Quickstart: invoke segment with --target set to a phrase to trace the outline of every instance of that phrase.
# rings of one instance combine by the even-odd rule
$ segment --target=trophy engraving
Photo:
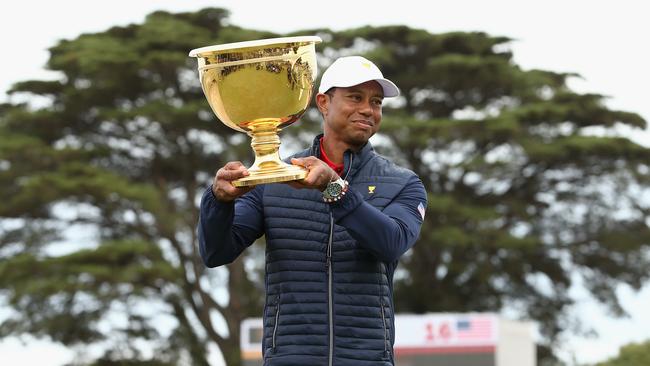
[[[238,187],[303,179],[308,171],[300,167],[284,163],[279,156],[280,139],[278,133],[284,128],[297,121],[307,108],[312,97],[314,81],[317,73],[315,44],[322,41],[318,36],[277,38],[227,44],[204,47],[192,50],[189,56],[198,58],[198,69],[203,91],[213,111],[222,123],[231,128],[248,134],[252,140],[251,145],[255,153],[255,161],[249,169],[250,176],[231,182]]]

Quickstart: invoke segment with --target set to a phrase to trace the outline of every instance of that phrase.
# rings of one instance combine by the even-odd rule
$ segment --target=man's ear
[[[329,105],[329,98],[331,97],[326,94],[322,93],[318,93],[315,99],[317,107],[323,116],[326,116],[327,114],[328,109]]]

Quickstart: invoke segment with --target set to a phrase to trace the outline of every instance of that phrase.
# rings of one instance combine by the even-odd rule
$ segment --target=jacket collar
[[[350,175],[354,176],[365,163],[375,154],[372,146],[370,142],[367,142],[359,151],[355,152],[349,149],[344,152],[344,165],[343,176],[346,177]],[[320,153],[320,142],[323,135],[322,133],[314,138],[310,152],[311,155],[321,158]]]

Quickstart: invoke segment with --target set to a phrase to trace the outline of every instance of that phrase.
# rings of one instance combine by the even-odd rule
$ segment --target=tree
[[[619,350],[619,355],[608,360],[597,364],[594,366],[642,366],[650,364],[650,341],[646,341],[641,343],[632,343],[624,346]]]
[[[97,364],[128,360],[172,365],[180,356],[192,364],[206,364],[207,344],[218,344],[228,365],[239,365],[239,321],[261,313],[262,290],[256,266],[263,260],[259,246],[225,269],[205,271],[196,252],[197,199],[219,166],[252,154],[244,136],[216,121],[199,87],[195,61],[186,57],[187,51],[198,46],[279,36],[225,24],[227,13],[221,9],[207,9],[194,13],[152,13],[143,24],[115,28],[61,42],[52,48],[48,67],[63,74],[60,81],[27,81],[14,85],[11,92],[48,97],[52,105],[37,109],[20,103],[0,106],[0,258],[0,283],[3,297],[18,315],[0,324],[0,336],[25,333],[47,336],[66,345],[108,343],[108,351]],[[332,31],[325,29],[305,30],[294,34],[318,34],[328,41],[320,47],[320,69],[339,54],[365,54],[402,88],[403,98],[387,105],[376,148],[419,173],[430,196],[420,240],[405,259],[396,279],[396,304],[399,311],[498,311],[506,307],[540,323],[549,347],[567,327],[571,284],[581,277],[594,296],[618,315],[623,313],[613,290],[622,283],[638,289],[647,278],[647,202],[636,199],[647,188],[649,151],[621,137],[598,136],[589,131],[608,131],[618,124],[644,128],[646,122],[636,114],[608,109],[600,95],[574,93],[565,83],[573,75],[518,68],[506,46],[511,40],[479,33],[434,34],[401,26]],[[283,146],[303,145],[313,137],[318,115],[312,109],[297,126],[282,131]],[[57,242],[77,225],[95,229],[96,240],[79,239],[65,252]],[[159,351],[149,358],[131,341],[146,340]],[[170,321],[171,333],[157,325],[162,317]],[[215,325],[220,317],[226,324],[227,332]]]
[[[453,33],[432,35],[425,31],[400,26],[376,28],[368,27],[332,35],[324,54],[335,54],[335,50],[359,49],[381,64],[382,70],[401,87],[403,97],[398,107],[387,112],[381,130],[380,149],[413,169],[423,180],[430,198],[420,239],[404,263],[404,274],[396,279],[397,311],[499,311],[506,307],[539,323],[548,347],[553,345],[564,330],[571,330],[574,322],[567,314],[574,300],[568,292],[574,282],[582,282],[592,295],[615,315],[625,314],[614,292],[620,283],[639,289],[648,278],[648,201],[640,198],[648,192],[649,150],[615,134],[617,124],[645,129],[646,123],[638,114],[607,109],[602,95],[576,93],[567,86],[567,79],[578,75],[536,70],[524,71],[513,62],[506,37],[492,37],[482,33]]]
[[[254,274],[246,275],[243,259],[232,264],[227,271],[206,271],[197,253],[195,229],[197,218],[196,201],[210,181],[214,170],[229,160],[249,154],[250,148],[238,133],[217,122],[202,93],[196,72],[196,61],[187,56],[189,50],[201,46],[277,35],[223,25],[228,13],[221,9],[207,9],[194,13],[171,14],[164,12],[151,13],[143,24],[115,27],[97,34],[85,34],[52,47],[48,68],[62,73],[61,81],[28,81],[15,84],[10,92],[47,97],[51,104],[37,110],[26,105],[3,105],[0,120],[0,218],[4,218],[1,236],[0,284],[5,299],[18,315],[1,323],[0,336],[25,333],[47,336],[66,345],[109,343],[104,362],[132,359],[150,362],[133,340],[148,341],[156,351],[152,360],[169,365],[180,357],[193,365],[207,365],[207,345],[213,341],[219,346],[228,365],[239,365],[239,320],[257,314],[261,306],[260,285],[252,282]],[[80,226],[97,234],[76,241],[71,249],[61,251],[60,241],[70,230]],[[226,331],[216,328],[217,317],[226,319]],[[156,325],[162,320],[171,324],[171,330]],[[226,288],[219,297],[218,287]]]

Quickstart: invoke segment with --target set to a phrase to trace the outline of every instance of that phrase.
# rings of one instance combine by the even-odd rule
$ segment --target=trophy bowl
[[[320,37],[310,36],[266,39],[210,46],[192,50],[188,55],[198,59],[199,75],[203,91],[213,111],[222,123],[231,128],[248,134],[252,140],[251,145],[255,153],[255,160],[252,166],[247,169],[251,175],[231,182],[238,187],[303,179],[308,174],[304,168],[288,164],[281,160],[279,154],[280,139],[278,135],[279,131],[297,121],[307,108],[310,102],[317,71],[315,44],[321,42]]]

